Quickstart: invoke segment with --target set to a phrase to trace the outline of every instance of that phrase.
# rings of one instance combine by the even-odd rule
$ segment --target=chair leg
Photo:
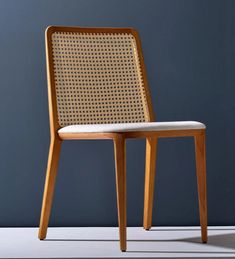
[[[123,135],[119,135],[118,137],[114,139],[114,146],[116,174],[116,185],[117,197],[118,217],[119,227],[120,247],[121,251],[126,251],[126,154],[125,139],[121,136]]]
[[[148,137],[146,140],[146,149],[145,180],[144,201],[144,211],[143,222],[143,226],[145,230],[149,230],[151,228],[152,224],[152,214],[153,204],[154,190],[154,186],[156,163],[157,142],[157,138],[155,137]]]
[[[207,205],[206,184],[206,160],[205,139],[205,131],[202,135],[198,135],[194,137],[195,143],[196,166],[197,175],[198,193],[199,207],[200,215],[201,235],[202,241],[203,243],[207,243]]]
[[[41,213],[40,225],[39,230],[38,237],[41,241],[42,240],[46,238],[47,230],[51,209],[56,178],[58,165],[59,157],[61,146],[61,142],[59,139],[53,138],[51,140],[48,158],[47,170],[45,183]]]

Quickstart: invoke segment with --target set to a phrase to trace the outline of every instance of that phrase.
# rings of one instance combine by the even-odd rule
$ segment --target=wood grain
[[[41,240],[46,238],[47,230],[51,209],[54,191],[57,172],[58,165],[61,146],[61,141],[57,138],[52,138],[51,141],[49,152],[48,161],[44,191],[43,200],[42,206],[40,223],[39,232],[38,236]]]
[[[120,248],[122,251],[126,251],[126,153],[125,140],[121,134],[116,138],[114,140],[114,152],[115,156],[116,178],[116,184],[117,198],[118,216],[119,228],[120,244]]]
[[[155,175],[156,171],[156,160],[157,142],[157,138],[155,137],[148,137],[146,140],[146,152],[145,173],[145,179],[144,200],[144,210],[143,223],[144,229],[148,230],[151,228],[152,222],[152,214],[153,204]]]
[[[206,175],[206,155],[205,136],[205,132],[202,134],[194,137],[195,141],[195,146],[196,164],[197,180],[198,188],[198,192],[199,208],[200,214],[201,234],[202,242],[205,243],[207,242],[207,206]]]

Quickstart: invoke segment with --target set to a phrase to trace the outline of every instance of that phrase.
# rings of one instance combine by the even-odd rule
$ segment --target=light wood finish
[[[158,131],[154,131],[128,132],[124,132],[122,133],[125,138],[142,138],[155,137],[159,138],[172,137],[190,137],[202,134],[205,131],[202,129],[196,129],[198,130],[192,129],[194,130],[178,130]],[[109,133],[58,133],[59,136],[61,140],[69,140],[88,139],[111,139],[115,138],[118,133],[111,132]]]
[[[46,236],[49,219],[52,203],[54,191],[58,165],[61,146],[61,141],[57,138],[52,138],[51,141],[49,152],[47,169],[45,185],[44,191],[42,208],[41,213],[41,217],[39,231],[39,236],[38,234],[39,239],[43,240]]]
[[[207,242],[207,206],[206,175],[206,156],[205,137],[205,132],[202,134],[194,137],[195,141],[195,146],[196,164],[197,178],[198,190],[198,194],[199,206],[200,216],[201,232],[202,242],[205,243]]]
[[[88,139],[86,140],[93,139],[115,139],[117,135],[117,133],[58,133],[58,137],[59,136],[61,140],[73,140]]]
[[[164,137],[195,137],[198,172],[200,215],[202,230],[203,241],[206,242],[206,214],[205,191],[205,159],[202,147],[204,130],[178,130],[151,132],[147,131],[138,132],[108,133],[79,133],[73,134],[57,133],[62,126],[77,122],[92,124],[106,122],[150,122],[155,121],[150,92],[147,79],[140,39],[136,30],[129,28],[90,28],[49,26],[45,32],[46,44],[46,52],[50,130],[51,140],[41,216],[39,232],[39,238],[43,240],[46,236],[52,202],[60,149],[62,140],[95,139],[110,139],[114,141],[116,172],[117,196],[120,239],[120,247],[122,251],[126,251],[126,211],[125,138],[147,138],[146,161],[145,199],[144,226],[148,230],[151,225],[155,163],[156,139]],[[122,76],[118,75],[118,82],[114,83],[115,77],[112,73],[112,80],[107,83],[108,77],[104,71],[114,73],[108,69],[108,45],[103,45],[105,36],[111,45],[114,38],[113,48],[121,53],[129,48],[132,54],[126,62],[116,53],[112,53],[111,63],[117,58],[122,66],[111,64],[113,69],[118,71]],[[91,44],[95,54],[87,53],[83,56],[82,49],[76,50],[75,46],[81,48],[77,41],[82,41],[83,35],[89,43],[84,47],[86,52]],[[105,62],[107,70],[97,65],[92,57],[101,58],[98,63]],[[101,46],[100,56],[92,41],[92,36]],[[92,85],[101,90],[100,94],[96,92],[93,93],[88,86]],[[90,62],[80,63],[80,57],[85,59],[90,57]],[[128,77],[126,90],[122,82],[125,76]],[[116,107],[112,110],[112,97],[115,98]],[[97,106],[102,106],[102,113],[101,118]],[[132,99],[125,96],[126,91],[131,95]],[[90,68],[96,76],[89,74]],[[100,69],[101,76],[95,72]],[[134,84],[128,82],[136,79]],[[123,44],[120,50],[119,41]],[[79,104],[81,97],[84,102]],[[81,65],[86,67],[84,72]],[[82,112],[77,110],[84,107]],[[64,50],[61,44],[66,45]],[[121,37],[116,41],[115,37]],[[64,41],[65,37],[69,44]],[[87,112],[88,118],[84,117]],[[124,104],[121,99],[125,99]],[[94,107],[93,102],[97,102]],[[109,104],[105,103],[108,99]],[[71,48],[69,52],[67,48]]]
[[[169,138],[176,137],[190,137],[202,134],[202,132],[205,130],[199,129],[195,130],[195,129],[191,130],[174,130],[160,131],[156,132],[152,131],[132,132],[126,132],[125,135],[126,138],[141,138],[152,137],[152,136],[160,138],[165,138],[165,137]]]
[[[152,223],[152,212],[153,204],[155,175],[156,171],[156,160],[157,142],[157,138],[155,137],[147,137],[146,140],[146,149],[145,176],[145,180],[144,201],[144,216],[143,225],[146,230],[150,230]]]
[[[115,161],[116,173],[116,180],[117,200],[118,214],[119,230],[120,244],[120,248],[122,251],[126,251],[126,148],[125,139],[121,134],[115,139],[114,140]]]
[[[162,132],[158,135],[159,134],[153,134],[153,136],[157,136],[157,138],[161,137],[176,137],[177,135],[181,137],[194,137],[195,143],[196,166],[197,176],[198,192],[199,206],[202,242],[207,244],[207,206],[206,183],[206,161],[205,138],[205,129],[201,130],[185,131],[180,131],[179,135],[174,133],[170,136],[170,131],[166,132]],[[144,211],[144,216],[143,225],[146,230],[150,230],[152,223],[152,214],[153,196],[154,190],[155,164],[156,154],[154,155],[153,154],[155,152],[154,148],[153,143],[147,141],[146,146],[146,161],[145,184],[145,188]],[[154,156],[150,159],[149,157],[152,155]],[[153,149],[153,153],[149,151]],[[148,163],[146,162],[148,158]]]

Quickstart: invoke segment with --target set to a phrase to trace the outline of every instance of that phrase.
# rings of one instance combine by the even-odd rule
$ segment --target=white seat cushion
[[[100,133],[116,132],[120,132],[153,131],[176,130],[182,130],[201,129],[205,129],[206,127],[204,124],[196,121],[176,121],[174,122],[153,122],[133,123],[129,123],[107,124],[98,124],[74,125],[66,126],[58,130],[59,133]]]

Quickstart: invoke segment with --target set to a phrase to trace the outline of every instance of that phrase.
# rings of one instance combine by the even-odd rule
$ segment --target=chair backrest
[[[153,113],[140,42],[137,32],[133,29],[125,28],[90,28],[50,26],[46,31],[46,43],[49,101],[49,105],[51,124],[54,130],[64,126],[75,124],[128,123],[153,121],[154,117]]]

